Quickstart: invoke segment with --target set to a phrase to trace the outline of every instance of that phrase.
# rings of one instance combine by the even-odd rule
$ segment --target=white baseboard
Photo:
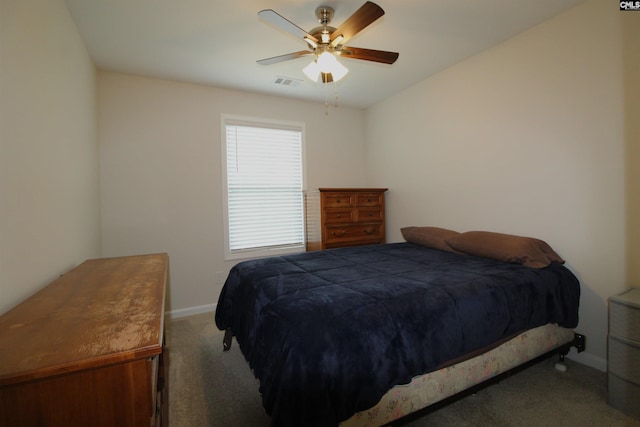
[[[165,313],[165,317],[169,320],[184,317],[211,312],[215,311],[216,304],[208,304],[204,305],[174,310]]]
[[[589,353],[586,351],[579,353],[578,354],[575,348],[571,348],[570,352],[566,356],[567,358],[577,362],[591,367],[599,370],[605,372],[607,371],[607,360]]]

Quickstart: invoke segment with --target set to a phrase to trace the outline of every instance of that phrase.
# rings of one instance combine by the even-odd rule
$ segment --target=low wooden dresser
[[[163,351],[165,290],[169,279],[169,259],[166,253],[135,256],[87,260],[0,317],[0,426],[58,426],[62,427],[83,426],[100,427],[167,426],[166,355]]]
[[[640,288],[632,288],[609,298],[609,325],[608,348],[608,400],[610,405],[632,416],[640,418]]]
[[[318,239],[310,238],[309,250],[316,249],[328,249],[342,247],[385,243],[385,196],[386,188],[320,188],[318,192],[319,200],[319,214],[320,218],[319,229],[320,244],[313,242]]]

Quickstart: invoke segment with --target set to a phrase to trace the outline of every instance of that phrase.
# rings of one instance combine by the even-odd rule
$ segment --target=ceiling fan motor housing
[[[328,6],[320,6],[316,9],[315,13],[317,17],[319,22],[323,25],[327,25],[333,18],[334,14],[334,9]]]

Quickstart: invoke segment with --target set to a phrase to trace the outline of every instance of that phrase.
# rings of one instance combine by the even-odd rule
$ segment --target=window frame
[[[306,142],[305,126],[304,122],[287,121],[274,119],[227,114],[221,114],[220,120],[221,124],[221,171],[222,193],[223,219],[224,247],[224,260],[238,260],[259,258],[305,252],[307,235],[306,226],[306,209],[304,198],[306,191]],[[302,215],[303,240],[301,244],[286,246],[276,246],[234,250],[230,250],[229,222],[227,156],[227,125],[242,125],[265,128],[293,130],[300,132],[301,140],[301,150],[302,186],[301,190],[303,198]]]

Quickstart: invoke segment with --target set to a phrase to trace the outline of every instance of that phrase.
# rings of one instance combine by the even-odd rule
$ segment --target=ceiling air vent
[[[299,86],[302,81],[303,80],[288,77],[280,76],[276,76],[274,83],[278,85],[286,86],[291,87],[295,87]]]

